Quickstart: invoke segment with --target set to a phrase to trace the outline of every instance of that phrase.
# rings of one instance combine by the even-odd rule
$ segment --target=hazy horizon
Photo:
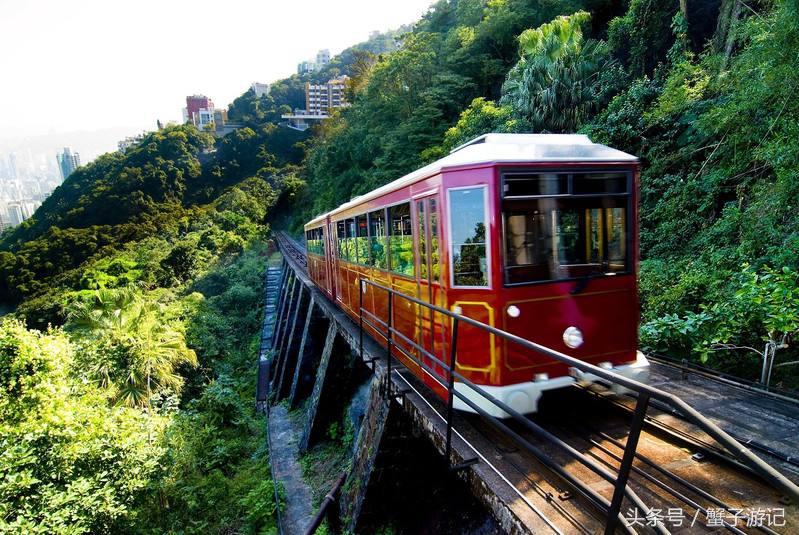
[[[15,51],[0,57],[0,68],[7,83],[0,85],[0,99],[6,106],[0,117],[0,152],[28,149],[24,141],[56,143],[50,150],[64,144],[59,140],[75,138],[84,141],[97,133],[107,133],[107,141],[82,148],[89,160],[101,145],[112,151],[120,138],[156,128],[156,121],[180,121],[186,95],[202,93],[212,98],[217,106],[225,107],[255,81],[267,83],[292,75],[298,62],[313,58],[319,49],[330,49],[331,55],[368,38],[369,32],[389,30],[414,21],[426,11],[433,0],[410,0],[402,3],[361,0],[342,0],[336,3],[303,0],[287,3],[267,3],[232,0],[224,3],[210,0],[158,2],[147,0],[132,4],[93,0],[78,2],[0,0],[0,48]]]

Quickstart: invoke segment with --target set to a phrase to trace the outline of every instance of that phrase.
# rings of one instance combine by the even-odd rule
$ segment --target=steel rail
[[[453,429],[454,434],[481,459],[481,462],[487,466],[497,474],[531,510],[537,514],[552,530],[560,535],[564,533],[537,507],[482,453],[456,429]],[[396,376],[400,378],[439,419],[446,423],[446,417],[439,412],[401,373],[397,372]]]
[[[452,400],[456,397],[468,405],[481,416],[488,419],[490,423],[512,437],[533,455],[563,478],[578,491],[600,507],[607,513],[611,508],[611,504],[592,491],[582,482],[567,472],[563,471],[559,465],[551,465],[549,456],[504,424],[497,418],[489,414],[460,392],[453,391],[454,396],[448,398],[448,413],[452,408]],[[533,434],[563,449],[567,454],[611,484],[617,484],[617,477],[599,465],[590,461],[586,456],[542,427],[538,425],[487,393],[455,371],[450,376],[452,380],[459,378],[461,383],[465,384],[509,414],[527,428]],[[399,345],[393,345],[418,365],[443,387],[452,389],[451,385],[445,385],[434,374],[435,370],[431,368],[422,360],[415,357]],[[388,327],[394,335],[399,335],[407,343],[424,352],[428,357],[444,367],[452,367],[452,363],[445,363],[425,350],[393,327]],[[623,490],[624,495],[644,512],[650,510],[633,491],[625,486],[620,486]],[[445,455],[449,459],[449,450]]]
[[[387,292],[391,305],[396,296],[451,318],[454,326],[459,322],[463,322],[542,354],[571,366],[570,374],[578,378],[582,377],[580,372],[594,375],[603,380],[620,385],[638,393],[639,408],[643,407],[644,412],[650,397],[655,401],[659,401],[685,415],[685,419],[695,424],[713,438],[735,456],[743,460],[744,464],[772,485],[794,497],[799,496],[799,488],[753,454],[736,440],[700,414],[678,397],[645,384],[633,380],[543,346],[416,298],[367,279],[360,279],[359,284],[359,312],[361,336],[364,322],[376,333],[392,342],[388,344],[388,366],[391,366],[391,347],[395,347],[439,383],[443,387],[448,387],[436,376],[437,372],[396,343],[401,340],[444,368],[449,368],[450,389],[449,404],[455,396],[484,417],[496,420],[500,429],[503,425],[501,421],[488,414],[461,393],[453,389],[453,381],[455,377],[493,404],[503,409],[504,404],[469,381],[454,369],[454,357],[449,364],[442,361],[393,327],[393,314],[389,315],[387,323],[363,308],[364,283]],[[305,260],[298,247],[284,236],[280,236],[279,241],[283,248],[291,250],[292,260]],[[624,448],[626,452],[621,462],[628,461],[627,474],[631,469],[640,470],[632,466],[632,459],[639,456],[632,448]],[[364,312],[372,317],[376,322],[388,327],[386,334],[370,321],[363,321]],[[506,412],[516,419],[528,420],[505,405]],[[450,428],[452,424],[451,408],[446,419],[440,415]],[[635,502],[636,500],[627,494],[628,489],[625,481],[623,494]],[[622,527],[629,528],[622,517]],[[510,435],[516,433],[505,426]],[[455,430],[456,434],[463,440],[462,435]],[[621,489],[617,481],[616,491]],[[579,482],[576,489],[581,493]],[[520,439],[526,442],[523,437],[516,435]]]
[[[645,423],[659,432],[684,443],[744,472],[748,473],[767,482],[761,474],[732,456],[729,451],[690,433],[666,423],[653,416],[647,415],[645,419]],[[630,407],[619,401],[577,385],[598,399],[626,412],[633,412]],[[693,423],[686,419],[681,418],[689,423]]]
[[[644,471],[638,467],[634,466],[632,468],[633,472],[639,475],[659,488],[700,512],[707,514],[707,509],[698,503],[667,484]],[[590,443],[611,458],[618,462],[622,462],[622,457],[615,454],[593,439],[589,439]],[[738,535],[745,535],[745,533],[727,521],[723,521],[725,527],[729,530]],[[604,464],[612,468],[613,464],[609,461],[603,459],[597,454],[589,451],[589,455],[591,455]]]
[[[689,497],[638,467],[632,466],[633,472],[700,512],[707,513],[707,509]],[[731,507],[714,496],[700,489],[691,483],[686,481],[665,468],[657,467],[662,474],[684,485],[687,489],[704,497],[709,497],[712,502],[723,507],[726,511],[732,511]],[[617,462],[621,462],[622,458],[594,439],[589,436],[594,432],[578,434],[560,427],[561,433],[569,433],[592,445]],[[613,469],[613,464],[590,450],[588,454],[609,467]],[[745,534],[735,526],[724,521],[725,527],[739,535]],[[619,449],[624,450],[624,445],[614,439],[609,440]],[[636,451],[636,459],[643,460],[644,456]],[[607,439],[606,435],[602,437]]]
[[[794,392],[769,386],[769,390],[765,390],[760,382],[748,380],[705,367],[699,365],[685,360],[680,361],[670,356],[657,353],[648,353],[647,357],[660,364],[667,366],[714,381],[729,385],[751,393],[759,395],[766,398],[771,398],[794,404],[799,404],[799,392]]]
[[[393,343],[394,347],[417,365],[450,393],[447,400],[447,435],[445,457],[449,460],[451,443],[453,399],[456,397],[469,406],[477,413],[488,420],[492,425],[511,437],[581,494],[595,504],[611,518],[625,526],[625,520],[620,513],[621,499],[625,496],[643,512],[649,515],[649,509],[643,502],[626,484],[626,477],[633,459],[628,455],[625,461],[626,466],[621,469],[617,477],[544,429],[484,391],[455,371],[455,361],[456,345],[453,341],[451,351],[451,359],[449,363],[444,362],[393,327],[390,313],[388,324],[370,313],[368,314],[387,328],[383,338],[393,341],[395,334],[409,345],[440,365],[450,370],[448,384],[444,385],[432,369],[422,360],[411,354],[400,345]],[[568,455],[613,485],[615,489],[613,500],[608,502],[592,489],[557,464],[539,448],[535,446],[459,392],[454,390],[455,377],[523,424],[530,432],[566,451]],[[388,368],[390,372],[392,356],[390,347],[387,347]],[[661,523],[657,522],[656,528],[661,533],[669,533]],[[457,320],[453,324],[453,339],[457,334]],[[609,522],[607,531],[613,531],[615,522]],[[389,312],[393,301],[393,294],[389,294]],[[631,432],[631,436],[636,436],[640,429],[640,424],[637,432]],[[631,442],[631,453],[635,447],[635,442]],[[362,313],[366,310],[361,309],[360,317],[363,322]],[[359,285],[359,289],[363,294],[363,285]]]
[[[638,393],[640,401],[642,395],[647,395],[652,398],[660,400],[682,412],[687,418],[713,438],[744,463],[757,472],[768,482],[794,499],[799,502],[799,487],[772,467],[763,461],[719,427],[681,399],[675,395],[626,377],[619,374],[573,357],[462,315],[402,293],[367,279],[360,279],[365,283],[373,286],[449,317],[481,329],[504,339],[568,365],[585,373],[593,375]],[[581,374],[572,372],[579,378]]]
[[[637,453],[635,457],[643,462],[643,463],[675,481],[697,495],[724,509],[729,512],[735,512],[736,509],[717,497],[678,475],[672,471],[661,466],[644,454]],[[603,431],[591,430],[592,433],[611,443],[618,448],[623,449],[624,445]],[[763,531],[772,535],[778,535],[778,533],[765,526],[757,526]],[[741,518],[748,518],[748,515],[741,514]],[[590,439],[592,443],[597,443],[592,439]]]

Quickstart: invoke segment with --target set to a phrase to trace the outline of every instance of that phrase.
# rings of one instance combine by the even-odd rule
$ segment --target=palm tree
[[[521,59],[510,71],[503,86],[502,104],[510,106],[519,118],[529,123],[535,132],[574,132],[598,105],[597,96],[599,84],[598,75],[601,69],[607,67],[610,61],[606,45],[596,41],[584,41],[581,28],[591,17],[587,12],[581,11],[569,16],[562,16],[537,28],[525,30],[519,37]]]
[[[117,289],[104,289],[93,292],[89,299],[76,304],[70,316],[69,329],[84,333],[96,343],[95,347],[101,347],[100,356],[89,373],[102,385],[111,388],[118,403],[133,407],[149,407],[153,392],[168,391],[179,393],[184,380],[176,371],[179,366],[185,364],[197,366],[197,358],[195,352],[186,346],[182,333],[163,320],[163,311],[161,305],[144,297],[141,293],[131,288]]]

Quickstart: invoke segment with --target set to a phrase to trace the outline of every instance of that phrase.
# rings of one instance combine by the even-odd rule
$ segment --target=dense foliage
[[[256,186],[253,179],[233,188],[200,212],[179,236],[158,235],[136,242],[83,267],[83,286],[67,290],[60,296],[69,319],[64,327],[41,332],[26,329],[22,321],[7,316],[0,320],[0,524],[0,532],[154,532],[206,533],[233,530],[242,533],[260,533],[274,525],[274,490],[269,474],[262,429],[253,411],[252,389],[259,336],[262,275],[266,261],[261,222],[277,196],[264,194],[265,182]]]
[[[275,501],[262,426],[254,411],[252,396],[260,330],[262,276],[266,261],[266,216],[290,186],[299,151],[292,146],[303,137],[297,133],[268,125],[242,129],[216,142],[191,127],[172,127],[153,133],[129,153],[108,155],[74,173],[50,198],[30,221],[4,236],[0,264],[3,298],[20,301],[13,316],[0,317],[0,533],[206,533],[210,532],[261,533],[274,531]]]
[[[396,178],[485,132],[582,132],[641,158],[641,341],[645,348],[696,360],[756,379],[763,352],[782,362],[795,360],[799,310],[799,102],[793,97],[799,82],[799,8],[795,0],[766,0],[745,7],[736,0],[663,1],[655,0],[440,0],[414,27],[379,35],[342,53],[321,71],[276,82],[267,97],[247,91],[231,105],[230,117],[244,126],[219,141],[186,125],[153,132],[126,154],[108,154],[71,175],[27,222],[0,237],[0,307],[15,310],[0,319],[0,532],[263,533],[274,529],[274,493],[261,430],[252,406],[267,221],[296,228],[311,215]],[[303,84],[348,73],[350,106],[307,135],[279,126],[281,114],[303,105]],[[799,384],[795,366],[775,367],[773,382],[795,389]]]
[[[709,310],[735,308],[742,290],[752,283],[762,286],[779,272],[787,287],[796,287],[799,178],[796,165],[797,79],[797,4],[787,0],[743,6],[734,0],[688,2],[632,0],[620,10],[615,2],[439,1],[402,41],[400,48],[360,72],[351,107],[326,124],[308,146],[305,172],[306,194],[292,216],[295,228],[306,218],[407,173],[483,132],[579,132],[641,157],[641,285],[644,322],[641,339],[644,347],[698,360],[754,378],[759,357],[751,350],[729,350],[729,346],[762,346],[773,338],[752,309],[734,322],[695,320]],[[785,386],[798,387],[797,373],[787,366],[775,371],[775,381]],[[795,329],[785,334],[780,353],[790,360]],[[790,296],[786,294],[781,308],[789,308]]]

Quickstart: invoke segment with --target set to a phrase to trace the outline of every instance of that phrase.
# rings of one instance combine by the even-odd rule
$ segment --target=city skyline
[[[128,129],[127,136],[155,128],[155,121],[181,121],[180,110],[186,94],[203,93],[224,108],[255,81],[268,83],[295,73],[298,63],[326,48],[333,54],[368,38],[370,31],[392,29],[416,19],[427,10],[432,0],[411,0],[401,3],[386,2],[377,9],[369,0],[342,0],[336,3],[301,0],[290,3],[253,3],[239,0],[223,3],[210,1],[141,2],[133,6],[92,0],[75,2],[0,0],[0,48],[16,51],[0,58],[0,66],[13,82],[0,87],[0,101],[13,105],[0,119],[0,152],[14,150],[15,141],[24,138],[112,128]],[[210,13],[229,13],[223,21],[198,32],[198,26]]]

